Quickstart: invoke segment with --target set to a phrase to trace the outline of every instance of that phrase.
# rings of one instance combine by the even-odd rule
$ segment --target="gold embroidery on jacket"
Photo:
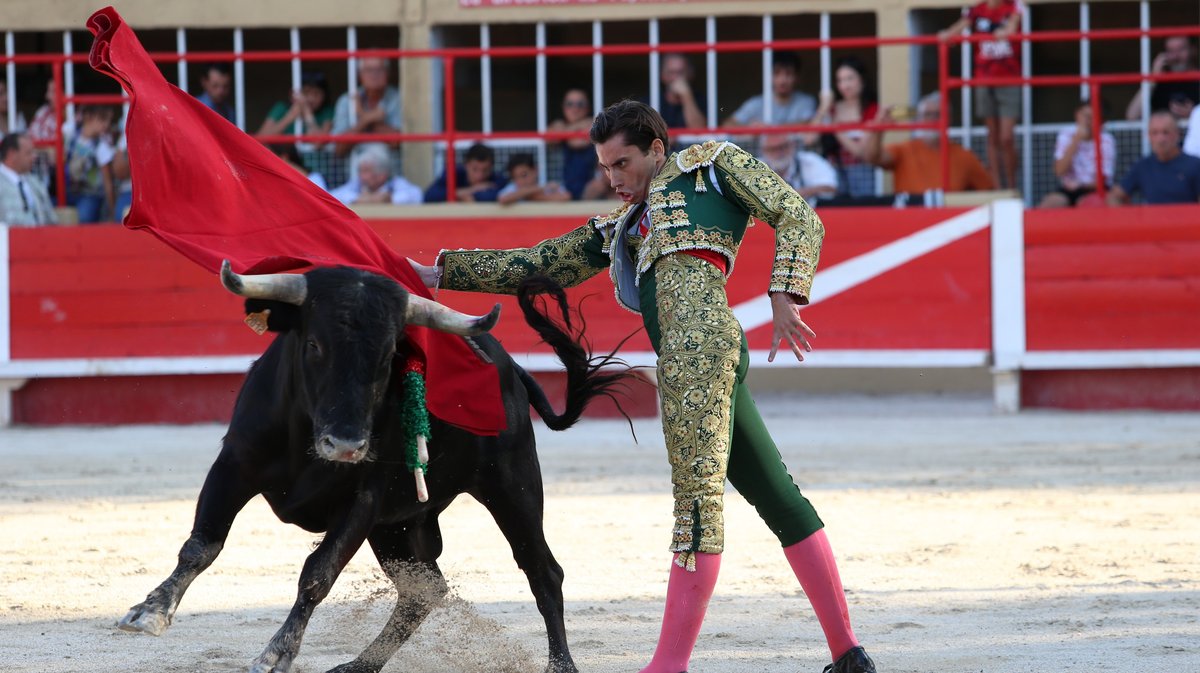
[[[584,252],[584,246],[595,234],[592,221],[559,237],[545,240],[530,248],[503,250],[474,250],[443,251],[438,255],[444,267],[441,286],[446,289],[508,294],[514,294],[520,282],[530,275],[543,273],[565,287],[573,287],[603,270],[603,266],[594,266]]]
[[[808,299],[824,233],[824,228],[819,218],[809,205],[785,182],[766,165],[735,145],[731,145],[716,157],[717,168],[726,172],[730,196],[735,199],[755,217],[766,222],[775,228],[777,256],[773,267],[770,292],[783,291]]]

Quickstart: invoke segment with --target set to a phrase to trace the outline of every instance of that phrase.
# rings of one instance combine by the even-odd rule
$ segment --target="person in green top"
[[[824,233],[820,220],[804,199],[762,162],[732,143],[711,141],[668,155],[669,135],[662,116],[644,103],[622,100],[597,115],[589,132],[600,164],[623,205],[559,237],[517,250],[442,250],[433,266],[412,263],[427,286],[470,291],[512,294],[524,277],[542,273],[569,287],[608,269],[619,304],[640,314],[658,358],[657,369],[664,433],[675,497],[668,592],[658,646],[644,673],[679,673],[687,668],[717,577],[724,543],[723,495],[726,477],[753,506],[776,536],[824,631],[833,662],[824,669],[828,673],[874,673],[875,666],[853,634],[838,570],[820,519],[793,481],[745,385],[749,356],[745,336],[729,305],[724,286],[745,231],[755,218],[772,226],[777,246],[769,289],[774,331],[770,361],[782,343],[801,360],[815,334],[801,319],[799,309],[807,303]]]
[[[258,130],[257,135],[277,135],[293,133],[295,121],[302,122],[302,133],[308,135],[328,134],[332,126],[334,115],[334,108],[329,99],[328,83],[324,74],[319,71],[304,71],[301,76],[301,90],[291,92],[289,101],[278,101],[272,107]]]

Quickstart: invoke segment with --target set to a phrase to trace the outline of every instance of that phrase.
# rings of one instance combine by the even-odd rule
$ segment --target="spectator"
[[[35,156],[33,141],[23,132],[14,132],[4,136],[0,143],[0,222],[16,226],[32,226],[57,223],[57,219],[46,188],[39,178],[32,174]]]
[[[528,153],[518,153],[511,157],[507,166],[510,182],[499,191],[497,201],[504,206],[521,201],[541,201],[558,202],[571,200],[571,194],[556,182],[549,182],[544,185],[538,184],[539,177],[533,155]]]
[[[356,177],[352,178],[345,184],[331,191],[332,195],[346,205],[375,203],[384,204],[419,204],[423,200],[420,188],[400,176],[392,176],[391,159],[387,145],[380,143],[365,143],[357,149]]]
[[[235,123],[235,111],[229,103],[232,92],[232,75],[229,66],[223,63],[215,63],[204,66],[200,82],[202,93],[196,97],[201,102],[231,123]]]
[[[332,134],[377,134],[398,133],[402,128],[401,103],[398,89],[388,84],[390,62],[382,58],[367,57],[358,60],[358,75],[360,87],[352,98],[350,92],[341,95],[336,102]],[[357,142],[338,142],[335,146],[335,156],[344,157],[351,153]],[[354,116],[352,120],[351,115],[352,105]]]
[[[759,158],[811,204],[815,204],[819,198],[829,198],[835,196],[838,190],[838,176],[833,166],[818,154],[800,148],[795,136],[791,134],[769,134],[762,136],[759,145]]]
[[[590,129],[593,119],[590,102],[587,93],[581,89],[573,88],[565,93],[562,103],[563,118],[554,120],[548,127],[549,131],[564,132],[578,131],[586,133],[583,137],[562,140],[563,166],[562,183],[573,199],[578,200],[607,187],[606,181],[598,188],[590,183],[597,181],[597,160],[595,150],[586,134]]]
[[[328,85],[324,73],[317,71],[307,71],[301,74],[301,90],[290,92],[290,101],[277,101],[270,110],[258,130],[258,135],[278,135],[292,132],[296,121],[302,122],[302,133],[308,135],[319,135],[328,134],[333,124],[334,110],[329,98]]]
[[[320,172],[314,171],[309,171],[304,162],[295,143],[274,143],[267,146],[275,155],[291,167],[307,177],[310,181],[324,191],[329,191],[326,180]]]
[[[931,129],[914,130],[910,141],[882,146],[882,132],[869,133],[863,158],[869,163],[894,171],[894,192],[899,193],[918,194],[942,188],[941,139],[938,131]],[[989,190],[995,188],[995,183],[974,154],[957,144],[951,143],[949,147],[949,191]],[[940,94],[934,93],[923,97],[917,107],[917,119],[922,122],[937,123],[940,117]],[[881,110],[877,119],[882,122],[893,120],[890,108]]]
[[[15,123],[10,129],[9,122],[8,86],[6,80],[0,80],[0,135],[7,135],[8,133],[25,131],[27,126],[26,118],[19,110],[16,112]]]
[[[1093,130],[1093,116],[1090,101],[1083,100],[1075,110],[1075,128],[1061,130],[1057,137],[1054,158],[1054,171],[1059,181],[1058,189],[1045,195],[1038,207],[1046,208],[1073,207],[1083,197],[1094,192],[1096,188],[1097,168]],[[1116,140],[1109,132],[1103,132],[1101,136],[1103,178],[1106,185],[1111,184],[1114,175],[1116,156]]]
[[[467,150],[464,162],[456,165],[456,197],[458,201],[471,202],[496,202],[500,189],[506,185],[506,181],[494,171],[494,151],[489,147],[477,142]],[[447,201],[447,176],[445,172],[426,190],[423,200],[428,203]]]
[[[47,85],[44,97],[44,103],[35,112],[33,119],[28,128],[29,137],[35,143],[50,143],[55,140],[59,127],[55,122],[55,103],[56,95],[53,80],[50,80]]]
[[[660,75],[662,88],[659,111],[669,128],[700,129],[707,127],[706,116],[699,106],[698,101],[705,99],[704,92],[693,90],[694,69],[687,57],[679,53],[670,53],[662,55]]]
[[[108,137],[114,118],[113,108],[105,106],[84,106],[81,111],[81,121],[77,132],[73,134],[66,146],[67,203],[77,209],[79,223],[97,222],[112,213],[116,197],[116,187],[112,167],[115,151]]]
[[[1148,130],[1152,153],[1135,163],[1128,173],[1109,193],[1107,198],[1109,205],[1121,205],[1129,203],[1132,196],[1139,193],[1144,204],[1195,203],[1200,202],[1200,159],[1181,152],[1179,145],[1180,135],[1178,125],[1172,113],[1162,110],[1152,114],[1148,123]]]
[[[1159,82],[1152,85],[1151,90],[1150,111],[1167,110],[1178,120],[1188,119],[1193,109],[1200,101],[1200,74],[1194,81]],[[1163,51],[1154,58],[1151,69],[1152,74],[1184,72],[1196,70],[1195,50],[1188,36],[1172,36],[1165,39]],[[1142,91],[1140,87],[1127,107],[1126,116],[1127,120],[1137,120],[1142,118]]]
[[[993,39],[975,44],[974,74],[978,77],[1019,77],[1021,73],[1020,59],[1009,37],[1019,32],[1023,4],[1018,0],[985,0],[969,8],[964,8],[962,18],[938,34],[940,39],[947,39],[969,28],[972,34],[990,34]],[[984,120],[987,129],[988,163],[993,183],[1016,190],[1016,155],[1014,131],[1015,124],[1020,115],[1021,91],[1019,86],[974,86],[974,106],[977,117]]]
[[[772,57],[772,111],[770,123],[775,125],[802,124],[813,118],[817,108],[815,99],[810,95],[797,91],[800,63],[796,55],[788,52],[776,51]],[[748,126],[768,123],[765,113],[765,98],[760,94],[745,101],[724,123],[724,127]]]
[[[815,123],[840,124],[862,122],[875,119],[878,113],[877,96],[866,74],[865,64],[856,57],[850,56],[839,61],[835,69],[835,92],[822,92],[820,106],[814,118]],[[820,136],[821,153],[836,167],[841,178],[843,192],[855,197],[873,195],[875,190],[873,170],[860,170],[854,167],[866,168],[863,157],[867,136],[865,130],[851,130],[835,134],[825,133]]]

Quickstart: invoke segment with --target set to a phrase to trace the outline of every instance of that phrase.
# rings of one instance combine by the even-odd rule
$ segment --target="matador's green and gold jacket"
[[[546,274],[567,288],[576,285],[608,267],[620,305],[639,312],[637,283],[659,257],[675,252],[700,249],[718,252],[728,260],[727,273],[732,273],[739,244],[753,217],[766,222],[775,229],[776,250],[769,291],[790,293],[807,303],[824,233],[822,224],[810,205],[767,166],[733,143],[710,141],[673,154],[651,183],[647,205],[650,215],[650,230],[644,239],[629,231],[641,216],[641,204],[626,204],[606,215],[593,217],[584,225],[561,236],[541,242],[529,248],[505,250],[442,250],[436,263],[444,267],[441,286],[447,289],[514,294],[521,280],[536,273]]]

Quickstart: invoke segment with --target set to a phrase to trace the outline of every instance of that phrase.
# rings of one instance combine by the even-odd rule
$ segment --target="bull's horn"
[[[489,331],[497,322],[500,311],[500,304],[496,304],[490,312],[483,316],[471,316],[454,310],[434,301],[410,294],[406,311],[406,324],[419,325],[463,336],[475,336]]]
[[[247,298],[266,299],[297,305],[303,305],[307,291],[306,277],[301,274],[283,274],[241,275],[234,273],[228,260],[222,262],[221,275],[222,284],[228,291]]]

